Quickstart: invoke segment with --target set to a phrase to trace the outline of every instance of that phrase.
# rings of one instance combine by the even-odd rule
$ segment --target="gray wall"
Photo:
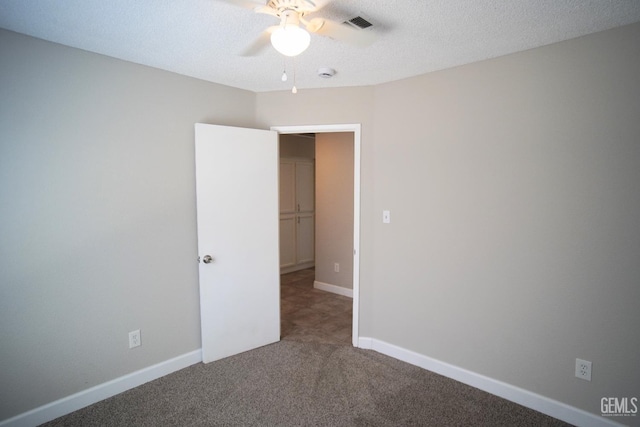
[[[316,137],[316,210],[315,218],[316,238],[315,253],[316,257],[315,272],[315,280],[323,283],[353,289],[353,237],[354,193],[353,189],[354,167],[354,135],[351,131],[342,133],[318,133]],[[339,263],[339,272],[334,271],[334,263]]]
[[[245,126],[362,123],[361,336],[377,338],[598,414],[601,396],[638,396],[640,269],[640,120],[640,23],[562,43],[480,63],[374,87],[251,94],[1,32],[0,211],[1,223],[0,376],[0,419],[199,347],[192,125],[198,121]],[[593,361],[593,382],[573,378],[575,357]],[[141,327],[143,347],[134,352],[127,349],[126,333]],[[392,210],[392,224],[381,224],[381,210]]]
[[[194,122],[250,126],[254,118],[255,94],[128,63],[0,30],[0,311],[0,420],[137,370],[200,348],[199,309],[195,212]],[[128,331],[141,328],[142,346],[131,351],[128,347]]]
[[[262,124],[363,123],[362,166],[361,336],[379,339],[598,414],[601,396],[631,397],[639,394],[640,335],[636,330],[640,322],[640,143],[640,23],[513,55],[375,87],[309,91],[257,94],[257,120]],[[591,383],[574,378],[575,357],[593,361],[593,379]],[[391,210],[392,224],[381,224],[381,212]]]
[[[640,333],[640,177],[640,25],[630,26],[505,57],[380,86],[375,89],[374,141],[375,213],[391,209],[392,224],[374,223],[375,246],[372,261],[362,267],[373,270],[372,281],[363,286],[372,294],[373,337],[599,414],[600,398],[608,396],[631,397],[640,394]],[[593,361],[592,383],[574,378],[575,357]]]

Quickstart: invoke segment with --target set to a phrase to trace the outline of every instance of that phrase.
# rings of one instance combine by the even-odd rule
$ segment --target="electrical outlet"
[[[334,272],[336,272],[336,273],[340,271],[340,268],[339,263],[334,263]]]
[[[129,347],[130,349],[141,345],[141,334],[139,329],[134,331],[129,332]]]
[[[575,366],[575,377],[586,380],[591,382],[592,366],[592,362],[580,359],[577,358]]]

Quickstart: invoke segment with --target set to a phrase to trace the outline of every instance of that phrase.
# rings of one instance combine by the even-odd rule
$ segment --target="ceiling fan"
[[[252,9],[257,13],[268,14],[280,20],[280,25],[268,27],[262,34],[241,53],[242,56],[253,56],[260,53],[271,43],[276,50],[286,56],[296,56],[303,52],[310,44],[310,33],[316,34],[358,46],[365,47],[372,43],[376,35],[370,31],[364,31],[355,26],[344,23],[340,23],[319,17],[307,20],[307,15],[317,12],[320,8],[311,0],[268,0],[266,4],[245,0],[223,0],[226,2]]]

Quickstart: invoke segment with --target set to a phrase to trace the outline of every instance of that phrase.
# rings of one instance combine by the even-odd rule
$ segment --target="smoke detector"
[[[328,67],[324,67],[319,69],[318,70],[318,76],[324,78],[329,78],[333,77],[336,73],[336,70]]]

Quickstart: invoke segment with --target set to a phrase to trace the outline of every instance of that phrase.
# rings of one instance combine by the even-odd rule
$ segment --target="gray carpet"
[[[206,365],[198,364],[174,373],[50,422],[45,426],[493,426],[567,426],[565,423],[452,380],[374,352],[348,346],[290,341],[281,342]]]

